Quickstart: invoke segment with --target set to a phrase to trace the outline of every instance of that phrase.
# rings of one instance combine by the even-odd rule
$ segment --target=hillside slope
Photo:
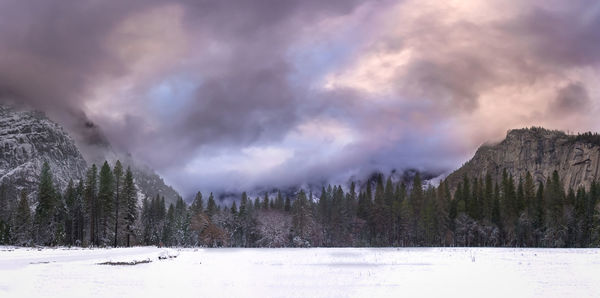
[[[27,192],[30,198],[36,197],[39,175],[44,161],[49,163],[55,182],[60,189],[65,189],[70,179],[77,180],[84,176],[87,165],[71,137],[57,124],[47,119],[44,114],[37,112],[23,111],[10,107],[0,105],[0,185],[4,186],[4,195],[16,198],[22,189]]]
[[[0,194],[14,199],[8,201],[15,202],[22,189],[26,191],[32,203],[35,203],[40,172],[44,162],[48,162],[52,171],[53,177],[58,188],[63,191],[71,180],[77,181],[85,176],[88,165],[95,163],[100,167],[106,158],[112,166],[119,156],[113,150],[109,143],[94,144],[95,153],[94,158],[86,158],[79,149],[81,145],[65,131],[63,127],[47,118],[43,113],[0,104]],[[139,165],[130,157],[120,158],[125,167],[130,166],[135,178],[135,182],[141,197],[153,197],[159,194],[165,197],[165,202],[175,204],[180,195],[173,188],[165,184],[164,180],[149,167]]]
[[[580,186],[589,187],[592,181],[598,178],[600,165],[600,147],[597,143],[558,131],[539,128],[509,130],[504,140],[497,144],[481,146],[471,160],[446,178],[446,180],[453,189],[461,181],[463,176],[483,178],[488,172],[497,182],[501,179],[504,168],[517,180],[529,171],[537,182],[544,182],[556,169],[566,188],[571,187],[575,189]]]

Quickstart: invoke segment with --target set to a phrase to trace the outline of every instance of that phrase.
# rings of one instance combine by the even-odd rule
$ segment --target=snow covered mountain
[[[64,190],[71,179],[77,181],[86,175],[87,166],[94,163],[101,166],[105,159],[112,165],[119,158],[125,167],[131,166],[140,197],[153,197],[158,194],[165,197],[166,205],[177,202],[179,195],[172,187],[165,184],[164,180],[150,168],[135,162],[131,156],[123,156],[116,153],[106,139],[96,137],[101,133],[99,128],[90,123],[86,123],[86,128],[96,130],[95,143],[91,144],[83,138],[75,139],[68,134],[63,127],[48,119],[45,114],[0,104],[0,185],[4,185],[5,194],[16,199],[21,190],[25,190],[32,201],[37,192],[39,173],[44,162],[48,162],[52,170],[55,182],[60,190]],[[90,151],[93,146],[93,154],[84,154]]]
[[[52,171],[55,182],[60,189],[65,189],[70,179],[77,180],[84,176],[87,166],[85,161],[71,137],[57,124],[49,120],[43,113],[19,110],[12,107],[0,105],[0,185],[4,186],[5,195],[16,198],[21,191],[25,189],[30,199],[36,196],[39,175],[44,162],[48,162]]]

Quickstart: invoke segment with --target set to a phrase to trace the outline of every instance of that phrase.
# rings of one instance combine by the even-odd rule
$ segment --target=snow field
[[[380,249],[373,248],[247,249],[166,249],[150,247],[107,249],[36,249],[0,247],[0,297],[241,297],[500,297],[600,297],[600,250],[593,249],[448,248]],[[97,265],[104,262],[127,262],[148,260],[153,262],[131,266]],[[168,258],[159,261],[159,256]]]

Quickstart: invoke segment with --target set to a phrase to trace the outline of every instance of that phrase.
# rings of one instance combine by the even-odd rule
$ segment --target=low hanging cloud
[[[265,187],[285,187],[307,183],[344,182],[351,177],[362,177],[376,170],[387,172],[411,168],[440,173],[459,166],[485,141],[500,139],[507,129],[532,125],[576,131],[600,129],[593,116],[598,110],[598,67],[600,55],[600,6],[594,1],[485,1],[320,1],[173,1],[163,0],[115,2],[117,1],[3,1],[0,5],[0,97],[46,111],[55,120],[69,128],[86,152],[108,142],[151,166],[186,196],[196,191],[233,191]]]
[[[591,105],[589,96],[585,87],[580,83],[571,83],[566,86],[561,88],[557,92],[557,96],[554,102],[551,103],[551,106],[555,113],[559,114],[568,113],[585,113],[585,110]]]

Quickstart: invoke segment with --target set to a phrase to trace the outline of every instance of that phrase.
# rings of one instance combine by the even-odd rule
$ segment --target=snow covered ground
[[[0,297],[274,297],[521,297],[600,297],[600,249],[506,249],[484,248],[374,249],[164,249],[151,247],[108,249],[36,249],[0,247]],[[98,265],[105,262],[131,262],[144,260],[153,262],[131,266]]]

